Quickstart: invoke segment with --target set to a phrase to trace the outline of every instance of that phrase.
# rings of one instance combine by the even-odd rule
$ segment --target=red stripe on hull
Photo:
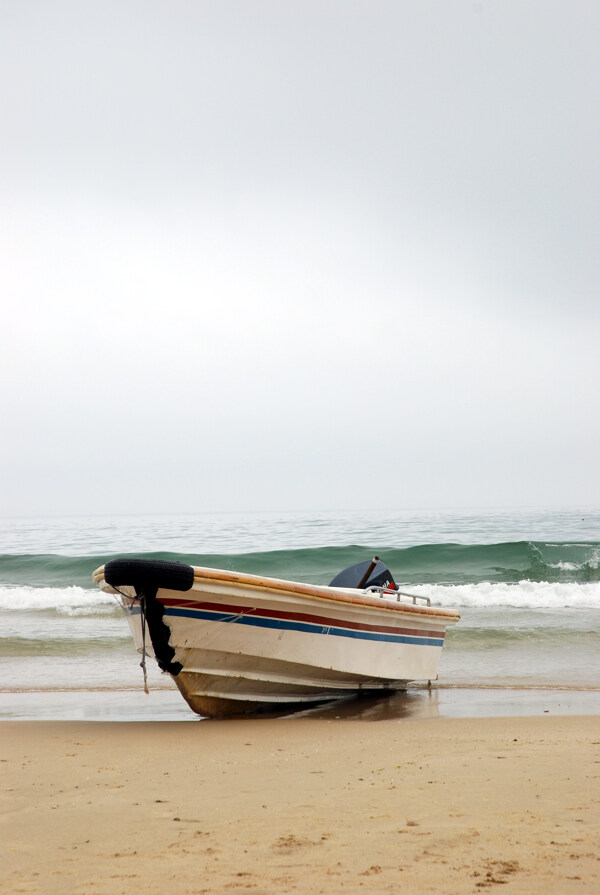
[[[302,613],[268,609],[263,609],[256,607],[250,608],[221,603],[187,600],[172,598],[164,598],[160,601],[166,606],[193,609],[203,609],[209,611],[228,612],[234,615],[251,615],[316,624],[325,627],[334,627],[393,634],[403,634],[408,636],[425,637],[444,639],[446,632],[424,629],[406,628],[395,626],[386,626],[361,623]]]

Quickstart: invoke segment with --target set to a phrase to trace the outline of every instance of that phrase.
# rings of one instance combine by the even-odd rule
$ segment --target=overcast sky
[[[600,6],[596,0],[397,0],[390,2],[139,0],[0,0],[1,141],[0,180],[2,324],[0,328],[0,512],[5,514],[383,508],[600,504],[600,189]]]

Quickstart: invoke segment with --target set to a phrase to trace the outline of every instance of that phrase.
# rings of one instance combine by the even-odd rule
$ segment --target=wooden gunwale
[[[345,590],[339,590],[317,585],[312,585],[253,575],[203,567],[192,567],[194,571],[194,582],[200,584],[231,584],[266,593],[274,593],[307,597],[331,603],[340,603],[366,607],[386,612],[403,613],[430,618],[435,617],[453,622],[460,620],[460,614],[455,611],[400,602],[393,602],[366,595],[354,595]],[[104,565],[93,572],[93,579],[98,585],[104,578]]]
[[[384,600],[366,595],[356,596],[342,589],[334,593],[331,588],[240,573],[198,567],[194,567],[194,581],[238,584],[248,588],[263,591],[304,596],[334,603],[341,603],[368,607],[391,612],[401,612],[428,617],[434,616],[455,621],[461,616],[455,611]]]

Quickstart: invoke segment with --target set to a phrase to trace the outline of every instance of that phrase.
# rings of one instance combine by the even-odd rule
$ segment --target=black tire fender
[[[138,592],[151,590],[164,589],[180,591],[187,591],[193,586],[194,578],[194,571],[193,567],[184,563],[157,560],[124,558],[111,560],[104,565],[104,578],[107,584],[115,587],[124,586],[134,586]]]

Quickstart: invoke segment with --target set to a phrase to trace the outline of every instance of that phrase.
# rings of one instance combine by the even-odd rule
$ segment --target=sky
[[[600,219],[600,7],[595,0],[342,0],[162,0],[52,0],[0,0],[0,293],[3,308],[0,332],[0,514],[180,512],[600,505]]]

